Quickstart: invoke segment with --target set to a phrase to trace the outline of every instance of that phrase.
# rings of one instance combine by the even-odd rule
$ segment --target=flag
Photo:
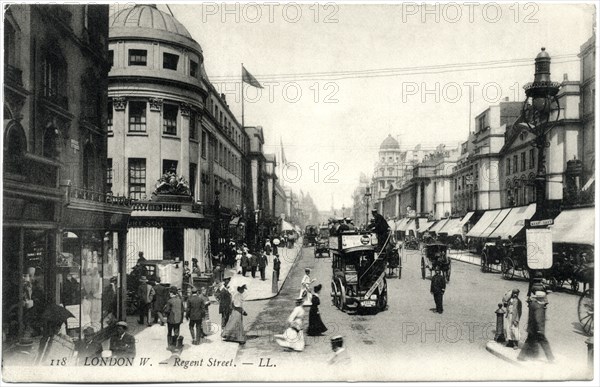
[[[282,140],[281,136],[280,138],[281,156],[282,161],[281,159],[283,165],[287,164],[287,162],[284,151]]]
[[[261,84],[257,81],[255,77],[251,74],[242,66],[243,74],[242,73],[242,78],[243,82],[247,83],[257,88],[263,88]]]

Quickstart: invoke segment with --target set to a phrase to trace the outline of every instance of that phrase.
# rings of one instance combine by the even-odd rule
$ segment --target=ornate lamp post
[[[535,137],[531,144],[537,149],[537,173],[535,178],[536,200],[538,207],[538,213],[541,217],[545,216],[546,184],[545,149],[550,146],[546,138],[550,130],[555,126],[558,121],[560,113],[560,108],[559,101],[557,97],[561,84],[557,82],[552,82],[550,78],[550,71],[551,59],[543,46],[540,51],[535,60],[535,72],[534,81],[524,86],[526,97],[522,107],[520,128],[532,133]]]
[[[369,215],[369,202],[371,195],[372,197],[371,190],[371,189],[368,185],[365,189],[365,193],[364,196],[366,200],[366,218],[365,227],[367,227],[369,222],[368,223]]]

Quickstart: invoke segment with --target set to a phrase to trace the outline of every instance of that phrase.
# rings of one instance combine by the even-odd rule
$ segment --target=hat
[[[546,297],[546,293],[543,291],[536,291],[533,295],[533,297],[538,298],[544,298]]]
[[[343,337],[339,335],[338,335],[336,336],[335,336],[330,339],[332,343],[343,343]]]
[[[127,322],[123,321],[120,321],[116,323],[116,326],[123,326],[121,327],[127,328],[128,326]]]
[[[198,293],[198,289],[194,287],[194,288],[191,289],[191,293],[193,294],[197,294]]]
[[[322,288],[322,286],[323,285],[319,284],[315,286],[314,289],[315,292],[319,292]]]
[[[374,210],[373,208],[371,212],[373,213],[377,213],[378,211],[378,210],[374,208]]]
[[[88,326],[89,327],[87,327],[83,330],[83,334],[86,335],[91,335],[95,333],[93,328]]]
[[[30,338],[24,338],[26,337],[22,338],[18,341],[17,346],[24,347],[34,346],[33,345],[34,341]]]
[[[176,293],[174,294],[178,293],[178,288],[175,286],[171,286],[169,290],[172,293]]]
[[[512,294],[519,294],[520,292],[520,290],[516,288],[512,290]]]
[[[147,278],[145,276],[141,276],[139,280],[141,282],[147,282]]]

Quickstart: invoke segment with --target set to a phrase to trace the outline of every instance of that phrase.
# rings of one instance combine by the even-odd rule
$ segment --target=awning
[[[577,244],[594,245],[595,241],[595,214],[594,207],[588,207],[586,208],[581,208],[565,210],[558,215],[554,220],[554,224],[550,226],[552,233],[553,243],[570,243]]]
[[[451,218],[442,227],[437,233],[439,234],[444,233],[451,236],[452,235],[459,235],[462,228],[460,224],[461,220],[460,218]]]
[[[237,226],[239,222],[240,218],[241,217],[236,217],[232,219],[229,224],[233,226]]]
[[[491,211],[486,211],[480,219],[467,234],[467,237],[480,237],[487,228],[494,220],[497,217],[501,210],[489,210]]]
[[[405,230],[415,230],[416,232],[416,220],[411,218],[407,224]]]
[[[405,231],[406,229],[406,227],[410,219],[408,218],[404,218],[399,220],[396,222],[396,231]]]
[[[418,232],[421,233],[422,233],[428,230],[434,223],[434,221],[428,221],[428,220],[423,218],[419,220],[419,227]]]
[[[537,204],[533,203],[527,206],[525,206],[512,208],[510,212],[502,222],[489,236],[491,238],[499,237],[506,240],[509,236],[516,236],[525,225],[525,221],[531,218],[535,213]]]
[[[395,232],[396,230],[396,222],[393,220],[388,220],[387,222],[389,227],[393,233],[394,230]]]
[[[474,212],[469,212],[461,219],[460,224],[461,228],[469,221],[474,214]]]
[[[294,227],[288,222],[284,220],[282,220],[281,230],[284,231],[293,231],[294,229]]]
[[[448,218],[446,219],[442,219],[440,220],[428,230],[431,232],[439,233],[439,230],[447,223],[449,219]]]
[[[504,208],[506,209],[501,209],[500,211],[494,219],[483,232],[480,236],[480,237],[485,238],[489,238],[491,233],[493,233],[496,229],[508,215],[511,212],[512,208]]]

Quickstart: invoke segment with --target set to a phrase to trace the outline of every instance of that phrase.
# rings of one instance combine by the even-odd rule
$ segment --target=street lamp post
[[[547,134],[557,124],[560,114],[560,106],[557,95],[561,85],[557,82],[552,82],[550,78],[550,71],[551,59],[543,46],[535,61],[535,72],[534,81],[524,86],[526,98],[522,106],[520,128],[532,133],[535,137],[531,145],[537,149],[537,171],[535,179],[536,201],[538,208],[538,216],[543,219],[546,215],[546,183],[545,150],[550,145],[546,138]]]
[[[365,227],[368,226],[369,208],[369,200],[371,196],[372,196],[370,187],[367,186],[365,189],[365,193],[364,196],[366,200],[366,218]]]

